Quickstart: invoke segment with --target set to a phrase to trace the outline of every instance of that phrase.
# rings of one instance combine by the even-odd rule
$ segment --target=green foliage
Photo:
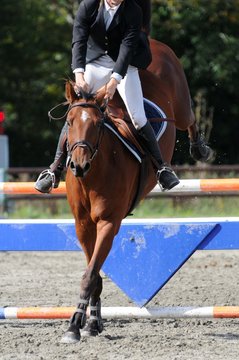
[[[3,0],[1,4],[1,18],[0,37],[1,41],[0,52],[1,63],[0,70],[1,85],[0,90],[0,98],[6,113],[6,131],[10,138],[11,156],[11,166],[20,166],[42,165],[47,163],[47,156],[50,149],[54,154],[54,146],[57,140],[60,124],[48,124],[47,111],[58,102],[63,101],[64,80],[70,73],[71,25],[67,20],[68,12],[66,6],[67,1],[61,1],[61,5],[54,6],[54,2],[45,0]]]
[[[237,140],[239,128],[238,118],[239,116],[239,98],[238,94],[239,82],[238,70],[239,52],[239,43],[238,39],[239,29],[239,0],[215,0],[211,1],[203,0],[186,0],[182,1],[176,0],[153,0],[153,26],[152,37],[156,38],[172,47],[180,59],[184,67],[190,87],[193,99],[199,91],[203,91],[209,107],[213,107],[214,111],[214,123],[211,140],[218,153],[217,163],[237,163],[239,160],[239,152],[235,151],[237,147]]]

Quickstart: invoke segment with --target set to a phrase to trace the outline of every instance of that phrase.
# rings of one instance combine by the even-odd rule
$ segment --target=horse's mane
[[[80,89],[80,97],[81,97],[85,100],[87,101],[92,100],[95,98],[96,94],[92,93],[89,93],[85,91],[82,89]]]
[[[96,95],[95,93],[90,93],[85,91],[80,87],[77,92],[75,89],[75,81],[74,83],[71,79],[67,79],[66,82],[67,83],[69,83],[71,85],[79,99],[81,98],[87,101],[94,100],[94,99]]]

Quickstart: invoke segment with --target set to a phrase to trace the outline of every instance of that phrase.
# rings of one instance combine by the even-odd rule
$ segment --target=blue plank
[[[203,241],[200,245],[198,249],[199,250],[238,250],[239,248],[239,221],[221,221],[220,220],[219,225],[221,227],[221,231],[210,241]]]
[[[3,251],[72,251],[79,250],[80,248],[78,241],[76,237],[74,222],[51,222],[47,223],[43,222],[35,222],[25,223],[12,220],[12,223],[0,222],[0,250]]]
[[[44,221],[38,220],[26,221],[28,220],[0,220],[0,251],[75,251],[81,249],[75,234],[74,220],[48,220]],[[203,250],[222,250],[239,249],[239,220],[225,220],[218,218],[212,221],[209,217],[208,222],[215,225],[219,224],[222,230],[212,239],[210,239],[206,242],[202,242],[198,249]],[[133,234],[135,228],[139,229],[141,227],[143,232],[145,227],[150,226],[155,228],[164,227],[165,222],[163,218],[162,220],[140,221],[125,221],[123,222],[118,236],[125,233],[126,229]],[[176,219],[169,222],[166,221],[167,226],[178,224],[185,224],[185,225],[198,223],[203,224],[208,223],[204,221],[190,219],[190,222],[186,219],[179,222]]]

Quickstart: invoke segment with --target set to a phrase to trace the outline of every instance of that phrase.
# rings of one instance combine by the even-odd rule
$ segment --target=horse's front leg
[[[62,338],[61,342],[66,343],[74,343],[80,340],[80,329],[83,329],[86,323],[87,310],[90,298],[92,293],[93,293],[99,288],[99,297],[102,290],[102,279],[100,282],[99,275],[92,269],[87,268],[81,280],[80,291],[80,297],[78,305],[75,311],[70,320],[70,323],[68,329]],[[87,214],[82,206],[80,208],[80,202],[76,208],[78,210],[74,213],[75,219],[77,236],[86,257],[87,263],[88,265],[93,253],[96,240],[96,225]]]
[[[90,299],[89,308],[89,318],[86,326],[83,330],[81,334],[83,336],[96,336],[102,332],[103,330],[103,321],[101,315],[101,302],[100,295],[102,291],[103,286],[102,283],[102,279],[100,275],[98,275],[98,283],[96,289],[92,294]]]
[[[86,313],[89,302],[91,298],[91,320],[96,320],[94,332],[102,332],[102,322],[100,314],[100,299],[99,297],[102,290],[102,284],[99,272],[111,248],[114,237],[118,231],[119,227],[110,222],[104,221],[99,221],[97,224],[97,235],[94,250],[91,259],[83,276],[82,277],[80,291],[80,300],[77,308],[70,321],[70,326],[61,341],[65,343],[73,343],[79,341],[81,336],[79,331],[85,326],[86,320]]]
[[[114,237],[118,232],[121,222],[121,217],[120,220],[109,221],[105,220],[99,220],[97,224],[96,230],[97,230],[96,240],[94,250],[92,256],[88,265],[88,267],[99,273],[103,265],[103,264],[107,257],[111,249]]]
[[[96,242],[93,254],[89,263],[89,268],[94,269],[99,272],[111,248],[114,237],[118,231],[119,226],[114,225],[109,222],[104,222],[100,221],[97,226],[97,235]],[[103,323],[101,315],[101,304],[100,295],[102,291],[102,279],[100,275],[98,275],[98,283],[96,288],[94,292],[92,292],[90,300],[90,315],[89,320],[86,327],[82,332],[82,336],[96,336],[103,331]]]
[[[77,307],[70,320],[70,323],[68,329],[64,335],[61,341],[63,343],[74,343],[80,341],[81,335],[79,331],[85,327],[87,316],[87,310],[89,303],[91,295],[95,290],[98,286],[99,279],[99,275],[94,269],[90,269],[89,266],[82,277],[81,284],[80,298],[79,303]]]

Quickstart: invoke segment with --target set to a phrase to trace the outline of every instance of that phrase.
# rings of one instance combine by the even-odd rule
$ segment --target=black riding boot
[[[156,160],[158,169],[157,174],[157,180],[160,186],[163,191],[172,189],[175,186],[179,184],[179,180],[174,172],[169,165],[163,162],[158,144],[152,127],[148,121],[146,125],[141,128],[138,132],[142,140],[142,143],[148,151],[152,157]]]
[[[37,180],[35,184],[35,189],[42,193],[49,193],[52,189],[53,188],[57,188],[59,185],[60,180],[63,169],[64,169],[67,156],[66,144],[67,134],[67,123],[65,123],[61,131],[54,160],[54,161],[50,166],[50,168],[43,171],[42,171]]]

